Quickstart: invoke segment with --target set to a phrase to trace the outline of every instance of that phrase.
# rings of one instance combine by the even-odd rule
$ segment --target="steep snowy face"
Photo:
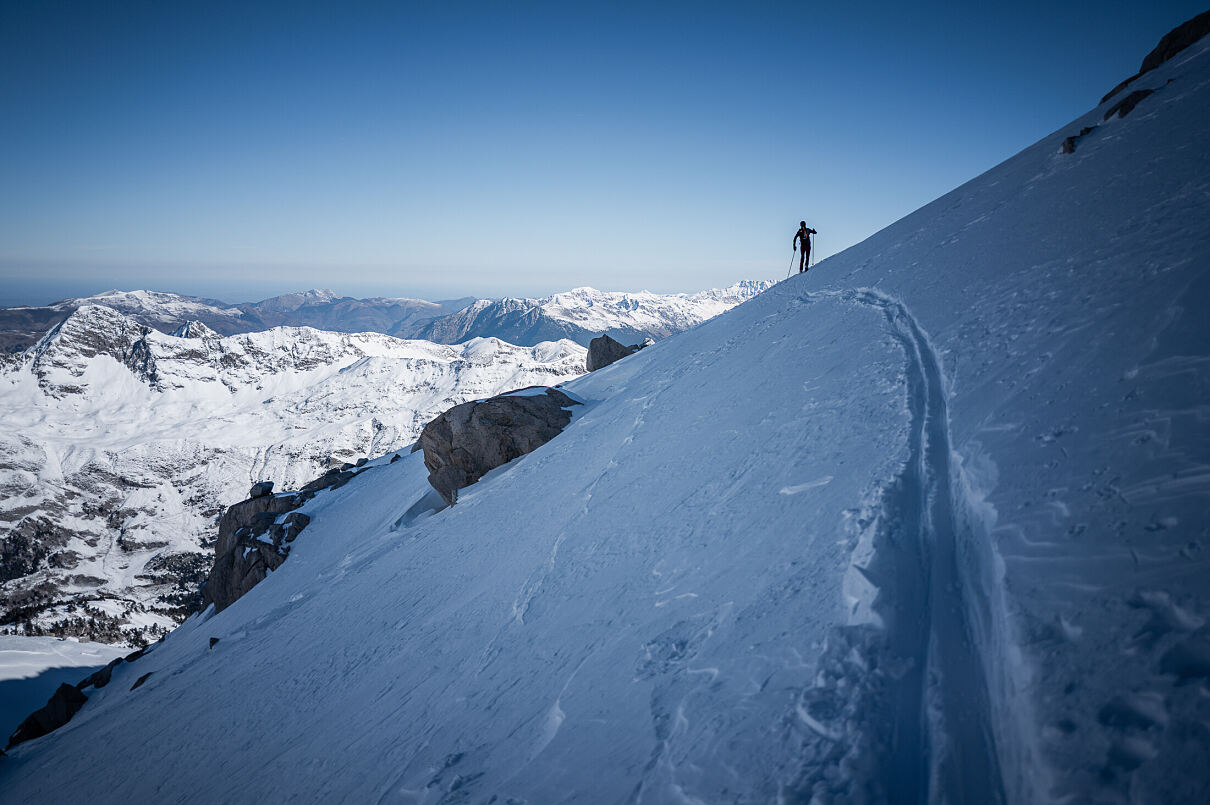
[[[68,728],[17,748],[0,768],[0,784],[14,801],[337,799],[392,802],[512,801],[743,802],[1204,802],[1210,782],[1205,763],[1210,706],[1210,553],[1206,547],[1210,476],[1210,164],[1210,44],[1203,41],[1135,80],[1133,90],[1153,90],[1123,117],[1103,106],[866,241],[711,321],[562,387],[584,404],[559,437],[463,491],[455,508],[431,514],[420,456],[378,461],[341,490],[316,498],[288,562],[222,614],[192,619],[91,698]],[[271,765],[247,763],[247,746],[274,757]],[[271,680],[275,695],[231,680]],[[1061,143],[1088,128],[1071,154]]]
[[[454,314],[435,319],[418,332],[418,336],[441,343],[457,343],[470,337],[492,335],[514,343],[528,344],[565,337],[586,346],[592,338],[604,332],[625,343],[639,342],[648,337],[658,339],[689,329],[758,294],[772,285],[770,281],[744,281],[728,288],[709,290],[694,294],[669,294],[605,292],[585,287],[543,298],[507,298],[495,301],[481,300]]]
[[[412,444],[427,421],[457,403],[527,385],[556,383],[582,374],[585,350],[568,341],[521,348],[490,338],[452,347],[373,334],[340,334],[290,327],[223,338],[196,322],[180,337],[162,334],[105,306],[81,307],[26,354],[24,363],[0,374],[0,578],[0,624],[32,620],[42,626],[78,618],[95,623],[60,625],[58,632],[139,641],[130,629],[168,629],[197,601],[197,587],[210,562],[204,552],[223,507],[243,498],[253,480],[275,480],[281,488],[297,487],[336,464]],[[83,616],[67,607],[89,609]]]
[[[39,384],[48,394],[57,396],[83,392],[82,379],[91,360],[103,354],[123,365],[143,380],[153,380],[155,370],[147,339],[152,329],[105,306],[87,305],[78,309],[49,332],[31,351],[29,369],[38,378]]]

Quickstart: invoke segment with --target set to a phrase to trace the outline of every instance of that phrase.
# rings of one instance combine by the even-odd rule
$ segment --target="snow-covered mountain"
[[[197,321],[180,330],[182,337],[162,334],[104,305],[80,307],[25,354],[21,364],[0,376],[0,624],[31,619],[44,627],[57,620],[81,618],[94,623],[67,624],[59,630],[117,640],[116,630],[149,629],[149,634],[171,627],[197,599],[197,588],[211,560],[203,553],[222,508],[244,497],[252,481],[268,479],[282,486],[299,486],[334,465],[410,445],[426,422],[452,404],[522,386],[558,382],[583,373],[585,350],[568,340],[521,348],[493,339],[479,339],[454,347],[373,334],[336,334],[305,328],[286,328],[222,337]]]
[[[714,289],[692,294],[669,294],[606,292],[584,287],[542,298],[507,298],[499,300],[479,300],[457,312],[431,320],[410,335],[441,343],[458,343],[469,338],[492,336],[517,344],[534,344],[542,341],[566,338],[586,346],[592,338],[605,333],[625,344],[640,343],[647,337],[658,339],[686,330],[723,312],[771,287],[771,281],[745,281],[723,289]]]
[[[1133,80],[1134,107],[1123,112],[1121,94],[972,181],[855,246],[714,319],[562,387],[582,403],[561,435],[461,492],[455,507],[413,518],[428,490],[420,454],[376,460],[344,487],[318,495],[302,509],[311,519],[283,565],[222,613],[195,616],[136,662],[119,665],[65,728],[15,748],[0,766],[1,788],[12,801],[730,802],[1183,803],[1210,799],[1210,550],[1210,318],[1210,42],[1203,40]]]
[[[259,301],[232,305],[212,299],[141,290],[127,291],[113,290],[87,297],[73,298],[45,306],[0,309],[0,352],[22,350],[36,342],[45,332],[65,319],[78,308],[89,305],[108,307],[162,332],[171,333],[192,321],[200,322],[221,335],[260,331],[276,326],[309,326],[336,332],[388,332],[417,328],[430,319],[456,311],[473,302],[473,298],[432,302],[417,299],[380,297],[361,299],[337,296],[332,290],[316,290],[287,294]]]

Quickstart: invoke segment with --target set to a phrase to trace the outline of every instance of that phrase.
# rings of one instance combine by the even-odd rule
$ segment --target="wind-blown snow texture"
[[[14,801],[135,801],[650,802],[1016,801],[1205,802],[1210,670],[1207,509],[1210,492],[1210,327],[1202,309],[1210,295],[1210,54],[1204,42],[1137,82],[1157,91],[1127,117],[1105,122],[1070,155],[1059,154],[1061,138],[1101,117],[1096,111],[859,245],[714,320],[565,386],[587,405],[560,437],[464,491],[456,508],[417,517],[426,488],[420,455],[374,465],[353,482],[308,504],[312,521],[283,567],[221,615],[192,619],[93,698],[65,729],[16,749],[0,770],[0,785]]]

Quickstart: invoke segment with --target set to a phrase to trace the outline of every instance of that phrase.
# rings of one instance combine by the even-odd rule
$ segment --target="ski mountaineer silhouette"
[[[810,235],[817,234],[816,230],[807,227],[805,221],[800,221],[800,228],[795,234],[793,243],[795,248],[799,248],[799,241],[801,240],[800,274],[809,270],[809,259],[811,248]]]

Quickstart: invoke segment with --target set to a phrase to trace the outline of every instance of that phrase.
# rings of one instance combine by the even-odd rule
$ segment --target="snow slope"
[[[219,616],[193,618],[93,697],[67,728],[16,749],[0,767],[0,786],[15,802],[88,801],[663,802],[1205,802],[1210,795],[1210,663],[1207,508],[1210,497],[1210,325],[1203,311],[1210,289],[1210,43],[1203,42],[1135,83],[1157,90],[1126,117],[1102,121],[1099,109],[855,247],[719,317],[563,387],[587,404],[560,437],[464,491],[454,509],[409,517],[426,491],[420,455],[376,464],[353,482],[308,504],[312,521],[281,568]],[[1064,156],[1060,140],[1097,121],[1101,125]]]

